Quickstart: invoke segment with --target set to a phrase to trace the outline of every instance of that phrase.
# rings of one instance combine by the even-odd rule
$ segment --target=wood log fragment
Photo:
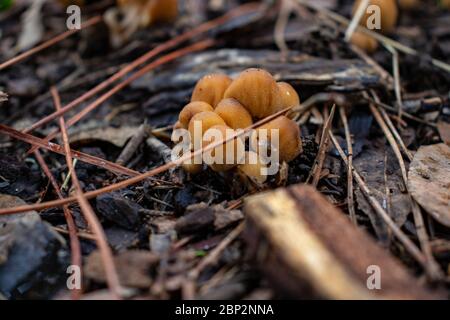
[[[312,187],[303,185],[298,185],[250,197],[246,200],[244,209],[247,217],[245,236],[251,257],[256,260],[262,271],[283,296],[291,298],[362,299],[425,299],[442,298],[441,294],[419,284],[415,278],[408,273],[404,266],[380,246],[365,232],[352,224],[344,214],[337,209]],[[369,289],[368,283],[372,283],[373,266],[378,267],[380,272],[380,289]]]

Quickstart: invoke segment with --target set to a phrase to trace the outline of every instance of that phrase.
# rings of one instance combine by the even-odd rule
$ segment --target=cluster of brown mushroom
[[[196,85],[190,103],[185,106],[180,113],[175,128],[183,128],[188,130],[191,138],[191,151],[195,150],[194,145],[204,147],[212,142],[203,139],[209,130],[215,129],[224,133],[250,127],[254,122],[269,116],[288,107],[296,106],[300,104],[299,96],[293,87],[288,83],[275,81],[271,74],[264,70],[251,68],[244,71],[234,80],[223,74],[212,74],[204,76]],[[270,145],[271,129],[278,129],[279,142],[278,146],[279,162],[290,162],[302,152],[302,146],[299,126],[296,122],[283,115],[257,128],[251,138],[257,140],[262,129],[266,129],[268,133],[268,140]],[[264,183],[268,176],[261,175],[261,167],[266,166],[266,162],[261,159],[260,155],[256,154],[258,161],[252,164],[247,160],[251,157],[255,157],[255,150],[245,152],[242,159],[235,158],[232,163],[216,164],[209,164],[210,168],[217,172],[227,171],[236,168],[241,173],[259,183]],[[184,164],[184,169],[190,173],[198,173],[203,169],[203,164]],[[223,147],[223,155],[226,155],[225,149],[228,147],[235,150],[237,141],[232,140],[212,151],[214,153]],[[197,136],[193,126],[200,121],[202,136]]]

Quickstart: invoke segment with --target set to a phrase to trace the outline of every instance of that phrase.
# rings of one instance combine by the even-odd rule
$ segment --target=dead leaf
[[[120,128],[108,127],[99,127],[86,130],[85,129],[77,131],[70,135],[71,144],[82,141],[99,140],[108,142],[118,147],[124,147],[126,143],[135,133],[139,127],[125,126]]]
[[[120,283],[124,286],[135,288],[149,288],[152,283],[150,269],[158,262],[159,258],[155,255],[147,251],[129,250],[118,254],[114,259],[117,269],[119,275]],[[98,251],[94,251],[87,259],[84,269],[86,277],[102,283],[106,283],[106,278],[101,257]]]
[[[436,145],[425,146],[421,147],[415,155],[409,171],[409,179],[408,186],[411,194],[416,201],[429,213],[438,221],[450,228],[450,147],[444,144],[434,144]]]
[[[362,151],[360,155],[354,159],[354,166],[364,179],[366,183],[376,198],[383,206],[399,227],[403,226],[411,210],[411,206],[409,197],[405,192],[401,173],[396,159],[389,147],[385,145],[384,141],[376,141],[374,140],[372,144]],[[368,215],[379,239],[386,244],[388,243],[389,235],[387,226],[379,216],[377,215],[360,190],[355,190],[357,205],[362,211]],[[387,163],[385,163],[385,153],[387,153]],[[383,174],[386,169],[386,182]]]

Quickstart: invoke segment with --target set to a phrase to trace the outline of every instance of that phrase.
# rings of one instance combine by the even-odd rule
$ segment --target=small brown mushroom
[[[204,155],[208,153],[214,158],[219,158],[219,163],[210,163],[208,164],[213,171],[220,172],[227,171],[233,168],[238,164],[240,157],[245,154],[238,149],[238,138],[228,142],[209,151],[204,152]],[[229,127],[225,125],[216,125],[211,127],[206,131],[202,141],[204,148],[212,143],[216,143],[220,141],[224,141],[228,139],[234,135],[235,131]],[[208,136],[207,133],[211,133],[211,130],[216,130],[217,136],[213,133],[214,139],[210,140],[206,139],[205,135]]]
[[[378,46],[378,44],[377,40],[370,36],[363,33],[364,32],[355,31],[352,36],[351,39],[351,43],[362,50],[363,50],[368,53],[372,53],[377,50]]]
[[[261,143],[261,139],[267,137],[268,146],[276,146],[277,144],[273,137],[273,132],[270,130],[278,130],[278,135],[279,139],[278,144],[279,158],[279,162],[285,161],[289,162],[295,159],[302,151],[302,145],[300,129],[296,122],[284,116],[281,116],[261,126],[257,129],[256,134],[252,136],[252,142],[255,147],[257,143]],[[262,129],[267,129],[267,136],[262,135]]]
[[[207,103],[205,102],[198,101],[196,102],[192,102],[186,105],[182,110],[179,115],[179,122],[183,128],[188,129],[189,123],[192,117],[197,114],[201,112],[210,111],[214,111],[213,107]]]
[[[278,82],[277,85],[278,85],[281,102],[281,108],[284,109],[284,108],[298,106],[300,103],[300,99],[297,92],[296,91],[289,83],[283,82]]]
[[[242,72],[237,79],[233,81],[225,93],[224,98],[233,98],[239,101],[250,113],[255,118],[260,119],[274,113],[274,110],[278,110],[280,103],[280,98],[278,86],[271,74],[264,70],[252,68]]]
[[[224,121],[220,116],[215,113],[211,111],[207,111],[198,113],[192,117],[188,128],[190,135],[191,141],[194,146],[197,150],[202,144],[202,138],[206,131],[210,128],[216,125],[227,125]],[[201,126],[197,130],[201,129],[201,132],[196,133],[196,124]]]
[[[374,5],[380,8],[381,17],[380,18],[381,30],[376,30],[384,33],[388,33],[393,31],[397,23],[398,14],[398,10],[396,0],[370,0],[369,5]],[[375,13],[369,13],[366,9],[365,13],[360,21],[360,25],[366,27],[370,27],[367,22],[374,20],[375,16],[371,16]],[[359,5],[361,0],[356,0],[353,7],[353,13],[354,15]]]
[[[240,174],[244,176],[252,181],[256,182],[258,184],[263,184],[267,179],[267,175],[263,171],[264,168],[267,168],[267,164],[266,166],[261,159],[258,154],[252,151],[250,151],[245,153],[245,163],[238,166],[237,168]],[[257,160],[255,161],[252,160]]]
[[[207,103],[214,107],[223,99],[225,92],[232,82],[231,78],[224,74],[211,74],[205,76],[197,82],[192,95],[191,101],[202,101]]]
[[[252,118],[249,112],[235,99],[229,98],[231,99],[224,99],[219,103],[214,111],[221,117],[230,128],[235,129],[243,129],[248,127],[253,124]]]

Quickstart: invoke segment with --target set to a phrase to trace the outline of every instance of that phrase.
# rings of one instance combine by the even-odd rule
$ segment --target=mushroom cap
[[[197,83],[192,94],[191,101],[202,101],[210,104],[211,106],[216,107],[219,102],[223,99],[225,92],[232,82],[231,78],[224,74],[209,74],[200,79]]]
[[[230,128],[235,129],[243,129],[248,127],[252,125],[253,123],[251,114],[236,99],[230,98],[229,99],[225,99],[220,102],[219,103],[214,111],[216,113],[221,117]]]
[[[281,110],[286,108],[288,107],[292,107],[300,105],[300,99],[297,92],[296,91],[289,83],[285,82],[278,82],[277,84],[279,89],[280,103],[279,109]]]
[[[205,111],[196,114],[192,117],[189,123],[189,127],[188,128],[192,142],[196,141],[197,145],[201,145],[202,138],[206,131],[210,128],[216,125],[227,125],[224,121],[220,116],[215,113],[211,111]],[[201,136],[196,136],[195,127],[196,122],[200,124],[201,132]]]
[[[301,134],[300,129],[296,122],[292,120],[285,116],[280,116],[269,122],[259,127],[256,131],[256,135],[252,135],[252,140],[254,147],[256,144],[255,138],[259,140],[266,137],[266,136],[262,134],[261,130],[266,128],[267,132],[268,143],[271,145],[275,145],[277,141],[273,141],[273,135],[271,131],[273,129],[278,129],[279,134],[279,138],[278,145],[280,162],[284,161],[289,162],[293,160],[303,151],[302,147]]]
[[[398,10],[396,0],[370,0],[369,5],[375,5],[379,7],[381,14],[380,21],[381,19],[381,32],[386,33],[392,32],[394,30],[397,23],[398,14]],[[361,20],[360,21],[361,26],[367,27],[367,23],[369,19],[373,14],[366,11]],[[354,15],[359,5],[361,0],[356,0],[353,7],[353,13]]]
[[[260,119],[270,115],[277,109],[280,103],[279,98],[279,90],[276,82],[270,73],[261,69],[251,68],[242,72],[231,84],[225,93],[224,98],[233,98],[239,101],[250,113],[255,118]]]
[[[212,157],[220,157],[219,161],[222,163],[217,163],[209,164],[210,168],[214,171],[219,172],[227,171],[233,168],[237,165],[238,161],[242,155],[238,153],[238,145],[237,138],[233,140],[228,142],[209,151],[205,151],[210,153]],[[216,130],[220,136],[217,141],[216,137],[211,141],[207,141],[204,136],[202,140],[203,148],[207,146],[212,143],[217,143],[218,141],[222,141],[226,140],[234,135],[235,131],[226,125],[216,125],[209,128],[207,132],[211,130]],[[228,155],[234,158],[228,159]]]
[[[264,164],[258,154],[252,151],[245,152],[245,163],[238,166],[237,168],[240,173],[254,181],[260,184],[262,184],[267,180],[267,176],[261,172],[263,168],[267,168],[267,165]],[[256,159],[256,163],[251,163],[250,160],[251,158]]]
[[[196,101],[197,102],[192,102],[186,105],[182,110],[179,115],[179,121],[183,128],[187,129],[190,121],[193,116],[201,112],[208,111],[214,111],[213,107],[207,103],[206,102]]]
[[[377,40],[370,36],[365,34],[364,33],[359,31],[355,31],[352,36],[351,38],[351,42],[352,44],[368,53],[372,53],[377,50],[378,46],[378,44]]]

